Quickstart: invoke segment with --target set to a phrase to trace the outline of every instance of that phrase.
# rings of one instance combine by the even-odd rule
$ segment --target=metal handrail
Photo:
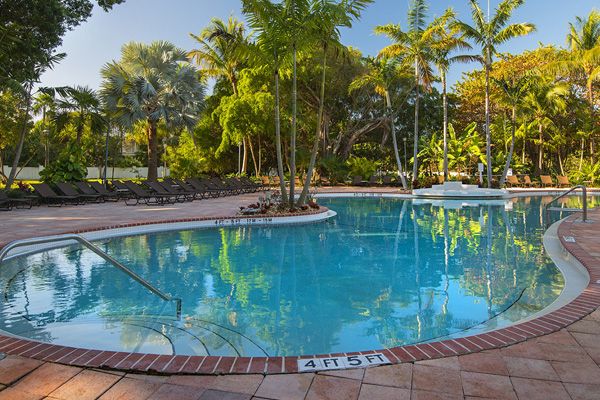
[[[15,248],[34,245],[73,240],[78,242],[131,277],[154,294],[166,301],[174,301],[176,304],[177,319],[181,318],[182,300],[179,298],[175,298],[163,292],[121,263],[103,251],[98,247],[80,235],[76,234],[65,234],[56,236],[17,240],[13,241],[4,246],[0,252],[0,265],[7,255],[9,251]]]
[[[547,203],[545,207],[546,213],[546,217],[548,214],[548,210],[551,204],[560,199],[568,195],[578,189],[582,189],[583,205],[582,211],[583,215],[582,218],[583,222],[587,222],[587,190],[586,186],[582,185],[578,185],[573,187],[566,192],[556,197],[548,203]]]

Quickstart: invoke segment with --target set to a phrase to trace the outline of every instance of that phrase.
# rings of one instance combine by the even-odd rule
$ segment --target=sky
[[[42,77],[41,86],[87,85],[97,90],[101,85],[100,68],[109,61],[119,59],[121,46],[130,41],[149,43],[155,40],[167,40],[186,50],[196,47],[190,33],[199,33],[215,17],[226,19],[231,15],[242,19],[240,0],[126,0],[125,4],[118,5],[108,13],[96,8],[92,17],[64,37],[63,45],[58,51],[67,53],[67,58]],[[536,25],[537,31],[525,37],[515,39],[499,49],[503,52],[518,53],[528,49],[534,49],[541,43],[565,46],[568,23],[574,21],[576,16],[587,16],[594,7],[600,9],[600,0],[527,0],[523,6],[517,10],[511,22],[530,22]],[[390,43],[387,38],[373,34],[373,28],[378,25],[398,23],[405,27],[409,0],[375,0],[363,13],[361,19],[350,29],[342,30],[342,43],[359,49],[366,55],[376,55],[380,49]],[[469,0],[429,0],[431,17],[439,15],[448,7],[454,8],[460,18],[471,23]],[[461,76],[463,72],[478,68],[478,64],[456,64],[451,69],[448,82],[453,85]],[[501,0],[490,0],[493,9]],[[486,0],[480,0],[484,6]]]

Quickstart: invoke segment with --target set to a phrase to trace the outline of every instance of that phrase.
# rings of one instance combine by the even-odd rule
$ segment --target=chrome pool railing
[[[137,282],[165,301],[172,301],[176,303],[176,307],[177,319],[180,319],[182,310],[182,300],[179,298],[175,298],[163,292],[124,265],[120,262],[80,235],[76,234],[65,234],[56,236],[17,240],[11,242],[4,246],[0,252],[0,265],[10,251],[14,248],[65,241],[76,241],[84,246],[105,260],[125,273]]]
[[[548,215],[549,211],[554,211],[577,212],[582,211],[582,221],[585,222],[587,221],[587,190],[586,186],[582,185],[578,185],[573,187],[564,193],[556,197],[546,204],[545,208],[546,216],[546,221],[549,221]],[[582,190],[582,202],[583,206],[581,210],[577,208],[570,208],[550,207],[553,203],[575,191],[575,190],[580,189]]]

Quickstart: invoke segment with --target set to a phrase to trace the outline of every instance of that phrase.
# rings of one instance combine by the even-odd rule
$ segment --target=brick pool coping
[[[394,364],[421,361],[445,357],[462,355],[509,346],[530,339],[556,332],[583,318],[600,306],[600,264],[584,249],[576,243],[564,241],[564,236],[572,236],[572,228],[577,223],[575,214],[559,224],[558,235],[564,248],[586,268],[590,276],[590,282],[583,292],[571,302],[556,310],[537,318],[511,326],[479,334],[441,341],[383,349],[358,352],[280,357],[247,357],[167,355],[105,351],[56,345],[8,336],[0,335],[0,352],[12,355],[26,357],[38,360],[88,368],[100,368],[159,374],[277,374],[298,372],[297,360],[310,358],[361,355],[383,353]],[[76,230],[64,233],[83,233],[111,229],[166,223],[194,222],[210,220],[262,218],[259,216],[211,217],[188,218],[113,225]],[[324,210],[306,212],[301,215],[310,215],[328,212]],[[300,216],[300,213],[281,215],[281,217]]]

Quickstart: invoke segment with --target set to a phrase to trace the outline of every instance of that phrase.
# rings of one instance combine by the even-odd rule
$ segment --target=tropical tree
[[[196,123],[199,112],[203,105],[204,89],[198,71],[189,64],[186,52],[167,42],[158,41],[148,45],[132,42],[123,46],[121,61],[108,63],[101,71],[103,79],[101,96],[111,117],[120,125],[129,128],[141,121],[146,124],[146,133],[148,144],[148,180],[157,179],[158,154],[157,125],[163,120],[169,128],[178,127],[186,127],[191,131]]]
[[[530,23],[524,23],[508,24],[514,10],[523,4],[525,0],[504,0],[499,4],[491,18],[486,16],[479,4],[478,0],[470,0],[472,13],[473,25],[467,23],[462,21],[457,21],[453,24],[464,33],[466,38],[473,40],[482,50],[482,57],[485,74],[485,113],[486,151],[487,177],[488,187],[491,187],[492,181],[492,167],[490,121],[490,74],[492,67],[493,58],[497,53],[497,47],[505,43],[514,38],[526,35],[535,30],[535,26]]]
[[[466,42],[458,29],[452,24],[456,18],[455,12],[449,7],[443,15],[434,21],[434,25],[438,26],[434,43],[432,46],[433,62],[437,70],[441,80],[442,88],[443,114],[443,167],[444,179],[448,180],[448,140],[447,136],[448,132],[448,109],[447,86],[447,75],[451,64],[458,62],[468,62],[480,60],[478,57],[469,55],[455,55],[451,57],[450,54],[458,50],[462,50],[471,49],[470,44]]]
[[[378,56],[397,57],[404,68],[414,68],[415,92],[415,111],[413,148],[413,180],[417,179],[418,174],[419,128],[420,87],[429,90],[434,79],[434,75],[431,66],[434,57],[432,52],[437,26],[433,24],[427,25],[425,20],[427,16],[428,7],[425,0],[412,0],[408,13],[408,29],[404,32],[399,24],[391,24],[375,27],[375,33],[388,36],[394,43],[381,50]]]
[[[30,71],[25,74],[29,80],[21,84],[14,79],[10,79],[4,82],[10,86],[13,91],[24,100],[24,111],[22,115],[22,127],[20,130],[19,138],[12,165],[11,170],[6,183],[6,190],[10,190],[18,172],[18,168],[29,126],[33,95],[35,85],[39,83],[41,75],[47,70],[52,68],[55,64],[63,59],[65,55],[63,53],[52,55],[35,62]]]
[[[303,189],[299,199],[298,204],[302,205],[305,201],[310,187],[313,172],[316,161],[322,131],[325,96],[328,51],[332,48],[338,51],[345,51],[345,47],[340,42],[340,37],[339,26],[350,28],[354,19],[358,19],[362,10],[374,0],[343,0],[339,2],[332,0],[312,0],[310,6],[310,26],[312,36],[322,52],[322,70],[318,110],[315,136]]]
[[[54,121],[56,114],[56,100],[54,95],[50,93],[40,93],[35,97],[32,109],[35,115],[40,115],[41,119],[39,122],[44,135],[44,166],[47,167],[50,161],[49,151],[50,145],[50,131],[55,125]]]
[[[547,77],[538,77],[529,85],[527,93],[523,100],[523,105],[531,119],[531,124],[538,128],[538,137],[537,141],[538,149],[538,158],[536,164],[536,169],[539,173],[543,171],[543,166],[544,146],[545,142],[544,135],[546,129],[554,125],[554,117],[565,110],[567,106],[566,98],[569,93],[569,88],[568,84],[561,82],[557,83]]]
[[[283,159],[281,139],[280,96],[280,71],[282,63],[288,49],[288,39],[289,32],[286,28],[286,15],[283,3],[274,3],[269,0],[242,0],[242,9],[248,20],[249,24],[257,33],[255,50],[253,55],[259,64],[272,67],[274,79],[275,93],[275,105],[274,109],[277,168],[282,199],[285,202],[289,201],[284,178]]]
[[[61,130],[69,121],[75,125],[76,133],[76,144],[80,145],[83,132],[85,125],[89,123],[92,131],[97,132],[106,125],[106,120],[102,112],[99,98],[94,90],[88,87],[77,86],[73,87],[60,88],[61,97],[56,100],[57,113],[56,117],[57,123],[57,129]]]
[[[248,39],[245,33],[244,23],[231,16],[227,22],[217,18],[213,18],[210,24],[198,35],[190,34],[190,36],[200,44],[200,48],[189,52],[188,56],[199,65],[206,76],[217,78],[224,77],[230,82],[234,96],[238,96],[238,88],[239,74],[244,66],[244,49],[247,45]],[[243,159],[239,173],[246,173],[248,155],[248,146],[252,146],[251,142],[247,144],[246,138],[242,136],[241,140],[243,147]]]
[[[404,189],[408,188],[400,158],[396,134],[392,104],[390,93],[390,87],[394,79],[397,79],[398,73],[398,63],[388,58],[383,57],[378,59],[366,58],[367,69],[365,74],[356,78],[350,85],[349,90],[353,91],[366,86],[370,86],[374,87],[376,93],[383,97],[386,103],[387,112],[391,127],[391,132],[395,158],[399,175]]]
[[[592,10],[586,19],[577,16],[575,23],[568,24],[570,28],[567,37],[567,41],[570,52],[566,54],[565,58],[549,65],[548,70],[563,74],[572,74],[581,79],[584,83],[586,90],[586,95],[590,111],[590,118],[591,124],[590,129],[592,142],[591,147],[592,165],[594,156],[593,132],[597,123],[595,119],[594,88],[594,82],[600,81],[600,11],[596,10]]]
[[[528,88],[531,81],[531,77],[527,75],[517,76],[519,75],[508,75],[500,79],[493,79],[494,84],[501,89],[502,93],[500,101],[510,108],[511,112],[511,140],[509,149],[502,175],[500,181],[500,187],[504,186],[509,169],[513,158],[517,125],[517,115],[519,107],[527,93]]]

